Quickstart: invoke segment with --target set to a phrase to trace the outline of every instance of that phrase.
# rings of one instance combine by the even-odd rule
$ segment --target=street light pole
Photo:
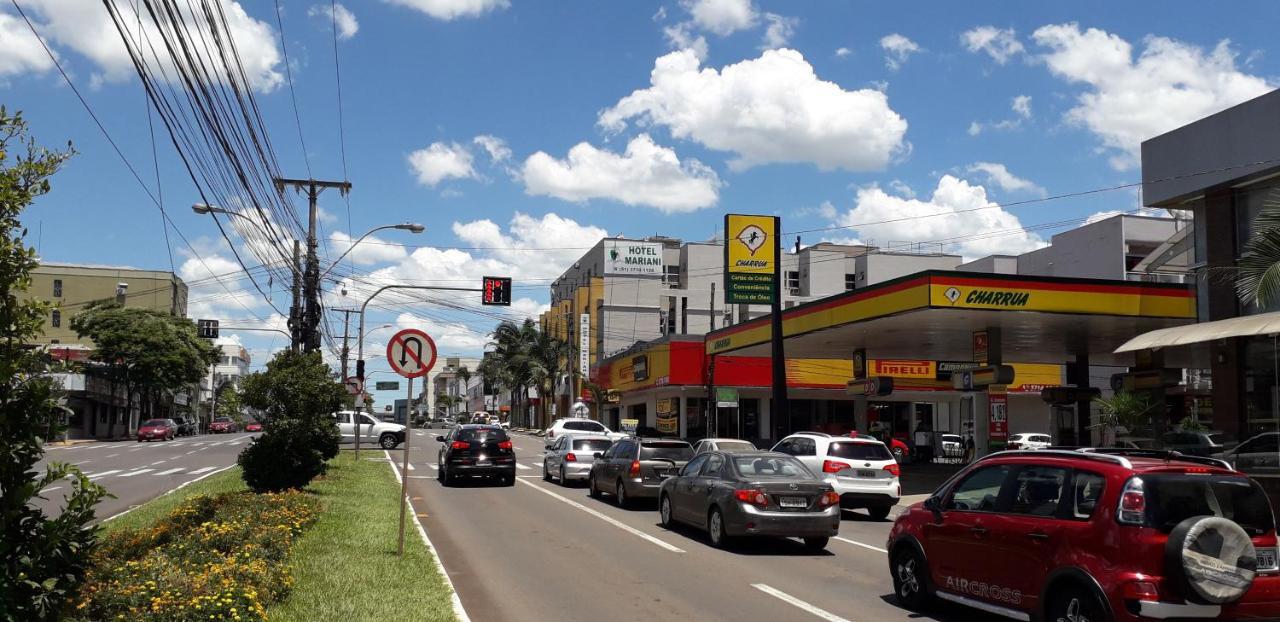
[[[317,233],[318,215],[318,196],[324,189],[337,188],[344,197],[351,189],[351,182],[322,181],[310,179],[273,178],[277,192],[283,192],[285,186],[292,186],[300,192],[305,191],[308,201],[308,224],[306,261],[303,287],[305,301],[303,311],[303,351],[309,353],[320,350],[320,303],[319,298],[320,270],[319,266]]]

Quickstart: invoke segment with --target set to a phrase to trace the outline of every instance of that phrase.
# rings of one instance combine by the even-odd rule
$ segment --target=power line
[[[295,118],[295,123],[307,173],[309,178],[313,176],[311,170],[308,153],[303,132],[291,68],[288,56],[286,38],[284,32],[281,10],[279,0],[274,2],[284,64],[290,92],[290,97]]]

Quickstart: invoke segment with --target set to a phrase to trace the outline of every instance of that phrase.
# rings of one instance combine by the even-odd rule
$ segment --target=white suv
[[[1018,449],[1029,450],[1043,449],[1052,446],[1052,440],[1049,435],[1040,433],[1020,433],[1011,435],[1008,440],[1007,448],[1011,450]]]
[[[772,450],[794,456],[830,485],[840,496],[841,508],[865,508],[873,519],[884,520],[901,496],[900,469],[892,454],[882,442],[869,437],[856,437],[834,436],[817,432],[802,432],[788,436],[775,445]]]
[[[375,443],[384,449],[394,449],[405,441],[405,425],[377,420],[367,414],[350,411],[341,411],[333,414],[336,423],[339,429],[342,443],[355,443],[355,423],[352,416],[357,417],[359,421],[361,442],[371,444]]]
[[[626,434],[615,433],[599,422],[588,418],[559,418],[554,421],[551,427],[546,430],[546,437],[548,445],[562,434],[582,434],[605,435],[615,440],[626,437]]]

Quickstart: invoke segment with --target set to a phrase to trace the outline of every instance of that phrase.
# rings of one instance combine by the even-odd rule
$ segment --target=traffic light
[[[365,376],[365,361],[362,359],[356,361],[355,378],[363,380]]]
[[[483,292],[482,305],[510,306],[511,302],[511,289],[512,279],[509,277],[487,277],[482,277],[483,287]]]
[[[219,335],[219,320],[208,320],[202,319],[197,321],[198,335],[199,337],[209,339],[216,339]]]

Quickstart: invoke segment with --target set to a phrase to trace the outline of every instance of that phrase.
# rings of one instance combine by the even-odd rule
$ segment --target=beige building
[[[70,326],[72,317],[93,302],[101,300],[118,300],[126,306],[159,310],[181,317],[186,316],[188,289],[186,284],[172,272],[135,269],[126,267],[79,265],[47,262],[40,265],[32,273],[32,284],[27,293],[33,297],[54,303],[55,307],[46,318],[43,333],[35,342],[40,345],[79,344],[91,346],[91,342],[77,336]]]

